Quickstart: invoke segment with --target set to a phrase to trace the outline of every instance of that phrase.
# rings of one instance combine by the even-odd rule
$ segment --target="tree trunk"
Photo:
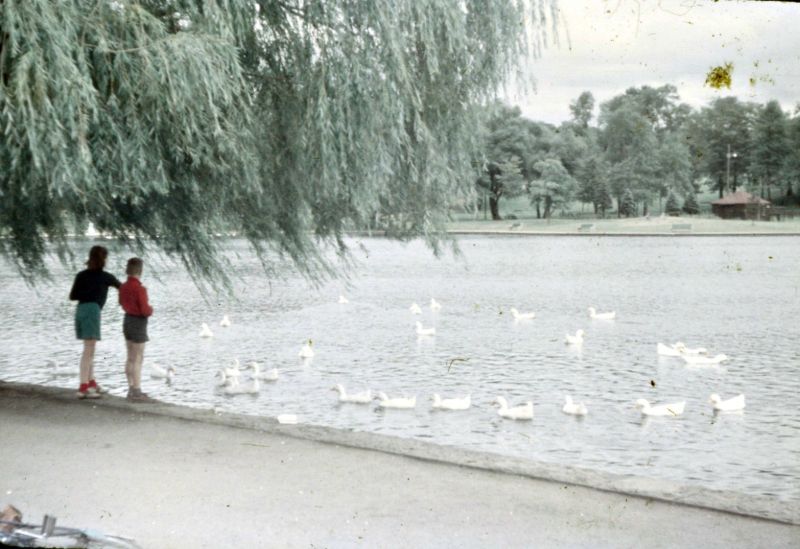
[[[648,214],[648,205],[646,201],[644,202],[643,203],[643,215],[645,218]]]
[[[622,198],[619,194],[617,197],[617,206],[618,218],[622,218],[621,211]]]
[[[536,215],[537,219],[541,219],[540,200],[541,199],[537,199],[535,202],[536,208]]]
[[[546,195],[545,198],[545,203],[544,218],[549,219],[551,215],[552,202],[552,198],[548,195]]]
[[[718,188],[719,198],[723,198],[724,185],[723,180],[721,176],[718,176]]]
[[[492,194],[489,197],[489,203],[491,212],[492,220],[496,221],[501,219],[499,212],[499,198]]]

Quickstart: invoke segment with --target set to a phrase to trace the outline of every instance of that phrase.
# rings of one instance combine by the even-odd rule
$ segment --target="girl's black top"
[[[96,302],[102,310],[107,298],[108,287],[112,286],[118,289],[121,284],[119,280],[111,274],[99,269],[87,269],[78,273],[75,278],[70,294],[69,298],[83,303]]]

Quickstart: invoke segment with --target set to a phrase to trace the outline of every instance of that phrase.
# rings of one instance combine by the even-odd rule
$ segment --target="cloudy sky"
[[[787,111],[796,107],[800,99],[800,3],[731,0],[716,2],[701,0],[557,0],[561,17],[559,24],[559,46],[551,42],[538,59],[531,60],[529,67],[535,79],[535,90],[507,92],[506,100],[521,107],[526,117],[558,124],[569,117],[568,103],[585,90],[593,92],[597,105],[632,86],[675,84],[682,100],[698,108],[717,96],[737,95],[740,99],[763,103],[776,98]],[[703,85],[710,68],[727,62],[733,63],[732,89],[716,90]]]

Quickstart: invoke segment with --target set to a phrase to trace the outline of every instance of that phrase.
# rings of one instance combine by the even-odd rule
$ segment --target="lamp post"
[[[737,158],[738,154],[735,152],[732,153],[730,143],[727,147],[726,162],[726,187],[730,188],[730,167],[731,159]]]

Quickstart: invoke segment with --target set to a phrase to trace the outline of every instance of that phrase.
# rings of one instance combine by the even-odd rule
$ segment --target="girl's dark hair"
[[[141,275],[143,268],[143,260],[135,257],[128,260],[126,270],[126,274],[130,276],[137,276]]]
[[[89,259],[86,264],[89,269],[94,270],[102,270],[105,266],[108,250],[102,246],[93,246],[90,250],[89,255]]]

